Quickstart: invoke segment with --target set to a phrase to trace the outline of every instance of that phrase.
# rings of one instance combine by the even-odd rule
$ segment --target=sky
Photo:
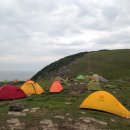
[[[92,51],[104,49],[117,49],[130,48],[130,0],[0,0],[0,71],[38,71],[47,65],[57,60],[66,56],[80,52],[87,51]]]

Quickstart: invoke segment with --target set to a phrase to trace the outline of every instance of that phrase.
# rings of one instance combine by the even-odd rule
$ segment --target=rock
[[[109,85],[105,85],[104,88],[116,88],[116,86]]]
[[[93,121],[101,125],[107,125],[107,122],[102,121],[92,118],[91,117],[91,121]]]
[[[88,125],[83,124],[78,126],[78,130],[95,130],[95,128],[93,129],[88,126]]]
[[[115,122],[115,120],[113,119],[109,120],[112,122]]]
[[[33,113],[34,113],[41,108],[37,107],[34,107],[36,108],[31,108],[30,112]]]
[[[7,123],[16,124],[14,123],[19,123],[19,120],[16,118],[12,118],[14,119],[7,120]]]
[[[83,112],[79,112],[82,114],[86,114],[86,113],[82,111]]]
[[[31,108],[31,110],[39,110],[41,108],[38,107],[34,107],[36,108]]]
[[[54,116],[54,118],[62,119],[66,119],[65,118],[64,116],[56,115],[58,116]]]
[[[42,126],[43,130],[59,130],[57,128],[57,124],[53,124],[53,122],[51,120],[45,119],[42,121],[40,121],[40,123]]]
[[[31,109],[27,109],[27,108],[22,111],[25,112],[31,111],[29,110]]]
[[[51,120],[44,119],[43,121],[40,121],[40,124],[44,124],[48,125],[49,124],[53,124]]]
[[[14,119],[7,120],[7,122],[9,125],[10,130],[17,130],[15,129],[20,130],[24,129],[25,124],[20,122],[17,118],[12,118]]]
[[[83,119],[84,122],[89,123],[92,121],[88,119]]]
[[[80,117],[79,120],[81,120],[85,118],[86,117]]]
[[[35,113],[36,112],[35,108],[34,110],[30,110],[31,113]]]
[[[86,91],[89,93],[92,91],[88,90]]]
[[[82,82],[81,81],[80,85],[86,85],[86,83]]]
[[[91,122],[92,121],[97,123],[101,125],[107,125],[107,122],[101,121],[94,118],[85,117],[81,117],[78,119],[82,120],[81,119],[84,121],[90,121]]]
[[[71,113],[67,113],[66,116],[69,116],[70,114]]]
[[[114,90],[113,93],[116,93]]]
[[[69,102],[65,102],[65,105],[71,105],[73,103]]]
[[[80,122],[78,122],[74,125],[74,129],[79,130],[98,130],[96,129],[95,128],[95,127],[91,125],[84,124]]]
[[[107,125],[107,122],[102,121],[98,120],[93,120],[96,122],[101,125]]]
[[[22,111],[24,108],[24,106],[20,104],[13,104],[9,105],[9,110],[12,111]]]
[[[20,116],[26,116],[27,114],[26,113],[18,112],[8,112],[9,115]]]

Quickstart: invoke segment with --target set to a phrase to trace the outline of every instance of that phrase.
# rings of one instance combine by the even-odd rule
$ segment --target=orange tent
[[[50,88],[50,92],[59,92],[63,90],[63,88],[59,81],[54,81],[51,86]]]

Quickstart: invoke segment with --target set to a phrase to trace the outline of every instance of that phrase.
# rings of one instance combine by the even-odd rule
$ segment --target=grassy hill
[[[88,109],[78,109],[83,100],[93,92],[87,91],[87,86],[88,82],[84,81],[80,82],[73,80],[68,80],[68,84],[63,84],[64,91],[57,93],[49,93],[49,89],[51,85],[54,80],[52,77],[59,76],[65,77],[74,78],[79,74],[84,74],[84,75],[88,74],[97,73],[111,80],[105,83],[100,82],[102,90],[106,91],[110,93],[114,96],[129,110],[130,110],[130,58],[130,50],[101,50],[103,51],[88,52],[84,52],[63,58],[47,66],[40,71],[34,76],[31,78],[38,81],[38,82],[45,91],[45,93],[37,95],[31,95],[26,98],[17,100],[8,100],[0,101],[0,113],[1,117],[0,126],[0,130],[26,130],[24,129],[33,130],[78,130],[120,130],[124,129],[129,130],[130,128],[130,119],[120,117],[116,115],[105,112]],[[22,112],[13,112],[9,110],[11,104],[15,105],[19,104],[25,108]],[[17,86],[22,86],[23,82],[19,82],[14,84]],[[112,87],[105,87],[110,86]]]
[[[39,80],[53,77],[60,76],[68,78],[75,78],[77,75],[82,74],[86,75],[89,74],[97,73],[109,79],[115,79],[126,78],[130,76],[130,49],[123,49],[119,50],[104,50],[89,52],[80,53],[70,56],[63,58],[47,66],[40,71],[35,75],[31,78],[34,80]]]
[[[88,53],[86,52],[83,52],[69,56],[66,57],[52,63],[41,70],[35,75],[31,78],[34,80],[39,80],[43,78],[50,78],[52,76],[53,77],[57,75],[61,75],[58,73],[59,70],[63,68],[63,69],[67,69],[68,66],[72,64],[73,64],[74,61],[78,58],[80,58],[86,54]],[[65,71],[64,72],[65,74]]]

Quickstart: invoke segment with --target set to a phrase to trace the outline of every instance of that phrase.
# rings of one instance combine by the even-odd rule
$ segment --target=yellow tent
[[[95,92],[89,95],[82,103],[79,108],[83,108],[94,109],[103,111],[118,115],[119,116],[129,118],[130,116],[130,112],[117,100],[114,96],[109,93],[105,91],[98,91],[96,92]]]
[[[44,91],[38,83],[31,80],[29,80],[25,82],[21,87],[21,88],[25,93],[26,95],[39,94],[43,93]]]

